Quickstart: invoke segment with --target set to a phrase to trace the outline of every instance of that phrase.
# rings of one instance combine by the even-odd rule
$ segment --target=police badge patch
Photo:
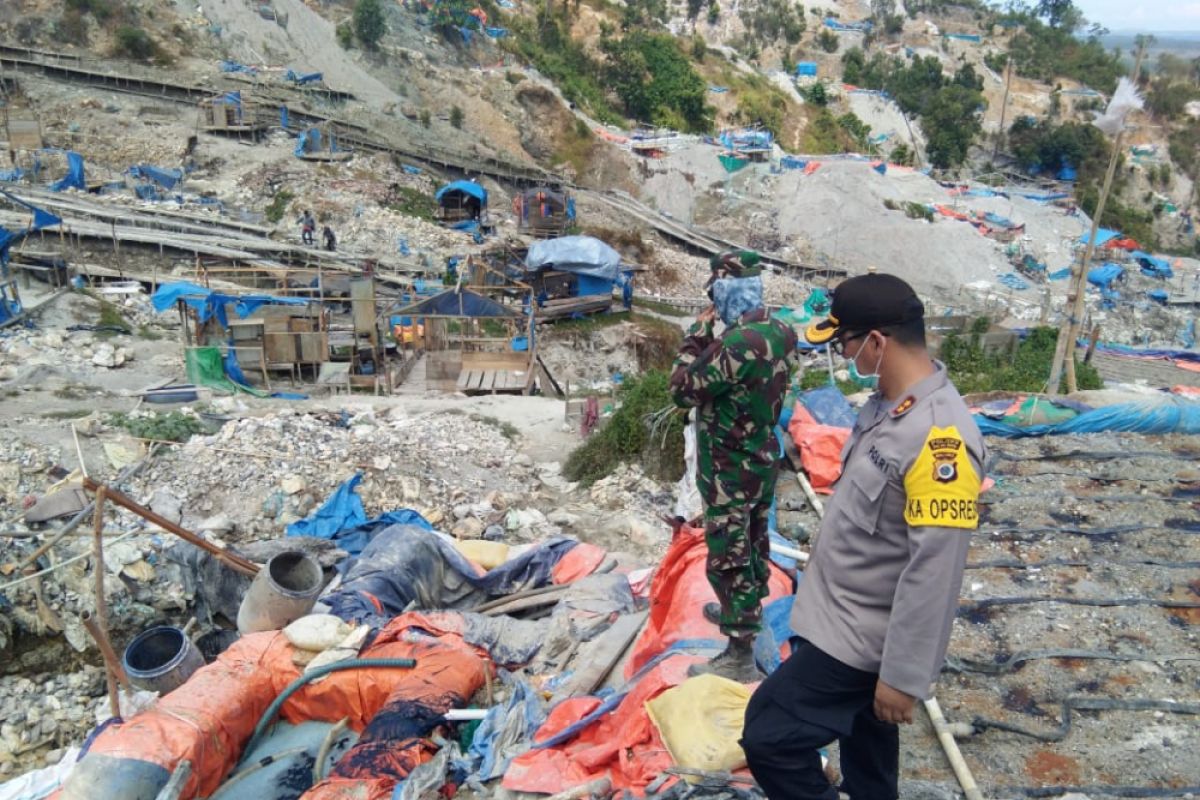
[[[962,437],[953,425],[946,428],[933,427],[904,478],[906,495],[905,518],[910,526],[946,527],[964,529],[975,529],[978,524],[977,502],[981,481],[971,461]]]

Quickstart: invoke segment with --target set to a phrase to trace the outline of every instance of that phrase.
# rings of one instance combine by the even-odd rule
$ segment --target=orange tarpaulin
[[[830,493],[841,472],[841,454],[850,434],[850,429],[817,423],[802,403],[796,402],[793,413],[787,429],[800,454],[801,463],[815,491]]]
[[[706,657],[692,653],[693,645],[723,646],[723,638],[716,627],[703,618],[702,606],[716,597],[705,576],[706,548],[702,529],[684,528],[673,540],[652,582],[649,619],[634,648],[624,672],[627,681],[641,671],[617,706],[564,743],[530,751],[514,759],[503,778],[503,787],[516,791],[556,793],[595,778],[609,776],[615,790],[628,789],[640,797],[646,786],[674,762],[645,709],[646,702],[687,679],[687,667]],[[544,742],[594,712],[602,702],[595,697],[569,698],[555,707],[535,736],[535,742]],[[770,596],[763,601],[764,606],[793,592],[792,582],[783,571],[771,563],[769,581]]]

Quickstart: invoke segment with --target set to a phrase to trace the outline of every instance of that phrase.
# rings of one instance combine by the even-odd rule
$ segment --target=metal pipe
[[[202,549],[213,555],[230,568],[252,577],[258,573],[259,566],[236,554],[227,551],[142,506],[117,490],[103,485],[90,478],[85,478],[83,482],[84,488],[97,493],[103,489],[108,500]]]

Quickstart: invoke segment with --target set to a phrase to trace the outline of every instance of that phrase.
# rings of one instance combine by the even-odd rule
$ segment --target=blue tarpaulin
[[[833,386],[825,386],[805,391],[796,398],[812,416],[817,424],[848,428],[853,427],[856,419],[856,413],[839,389]]]
[[[287,106],[284,105],[280,107],[280,124],[282,129],[286,131],[289,127],[289,114]]]
[[[974,43],[982,43],[982,36],[978,34],[946,33],[944,38],[963,41]]]
[[[489,298],[466,289],[447,289],[433,296],[397,310],[397,314],[415,317],[436,316],[465,317],[515,317],[520,315],[517,311]]]
[[[160,313],[174,307],[180,299],[197,311],[199,322],[205,322],[214,316],[223,327],[228,327],[228,319],[225,308],[227,304],[235,304],[235,310],[239,318],[247,317],[256,309],[266,304],[307,305],[310,301],[302,298],[292,298],[263,295],[251,295],[237,296],[221,294],[210,289],[186,282],[174,282],[160,285],[151,298],[155,310]]]
[[[10,170],[0,170],[0,182],[15,182],[20,180],[26,174],[24,170],[15,167]]]
[[[0,191],[0,195],[12,202],[32,212],[32,219],[30,224],[25,230],[13,231],[0,227],[0,277],[8,277],[9,251],[12,245],[25,237],[28,233],[61,223],[61,219],[6,192]],[[0,283],[0,322],[6,321],[19,315],[23,308],[8,283]]]
[[[1143,274],[1149,277],[1155,277],[1165,279],[1171,278],[1174,274],[1169,261],[1163,258],[1153,256],[1141,250],[1136,250],[1131,253],[1131,257],[1138,263]]]
[[[607,280],[610,284],[618,279],[620,256],[615,250],[602,241],[593,237],[575,235],[539,241],[530,246],[524,266],[528,272],[535,272],[548,268],[565,271]]]
[[[356,555],[366,543],[365,538],[357,548],[348,549],[347,545],[353,547],[354,541],[343,542],[341,538],[349,538],[346,534],[363,533],[362,529],[375,525],[383,527],[397,524],[412,525],[432,531],[432,526],[418,513],[409,509],[402,509],[386,513],[372,520],[367,518],[361,499],[355,490],[363,478],[362,473],[357,473],[341,484],[319,509],[307,518],[291,524],[286,529],[286,536],[309,536],[338,541],[340,547]]]
[[[1147,295],[1151,300],[1162,305],[1166,305],[1169,298],[1168,294],[1165,290],[1159,289],[1155,289],[1147,292]]]
[[[1125,273],[1125,269],[1117,264],[1111,263],[1107,263],[1097,267],[1094,267],[1088,271],[1087,280],[1089,284],[1105,289],[1110,288],[1113,283],[1121,279]]]
[[[127,173],[136,179],[152,182],[165,189],[174,189],[183,179],[185,172],[181,169],[167,169],[144,164],[131,166]]]
[[[245,73],[253,75],[257,73],[257,68],[245,65],[229,60],[223,60],[221,63],[221,71],[225,73]]]
[[[1029,284],[1019,276],[1013,273],[1008,273],[998,277],[998,282],[1003,285],[1018,291],[1028,290]]]
[[[481,205],[486,205],[488,200],[488,193],[481,185],[472,181],[462,180],[458,180],[439,188],[435,195],[435,201],[440,203],[445,195],[452,193],[462,193],[475,198],[480,201]]]
[[[298,85],[304,85],[321,81],[323,77],[323,73],[319,72],[307,73],[298,73],[288,68],[285,76],[288,81]]]
[[[508,29],[501,27],[485,27],[484,31],[486,35],[492,38],[502,38],[508,36]]]
[[[1120,232],[1108,229],[1100,228],[1097,231],[1095,245],[1102,246],[1107,242],[1113,239],[1119,238],[1123,235]],[[1079,239],[1080,243],[1085,244],[1088,242],[1089,234],[1085,233]]]
[[[872,169],[881,175],[885,175],[887,171],[887,165],[885,161],[881,161],[875,164],[872,164]]]
[[[372,535],[357,557],[341,564],[342,586],[326,600],[332,613],[348,621],[380,625],[406,610],[411,602],[416,608],[433,609],[476,605],[491,597],[542,586],[550,582],[553,568],[565,553],[578,544],[573,538],[557,537],[533,546],[482,575],[454,546],[453,540],[423,525],[396,523],[382,528]],[[345,546],[335,537],[339,547]]]
[[[57,192],[72,188],[86,192],[86,186],[83,156],[73,151],[65,151],[68,167],[67,173],[60,179],[49,186],[51,190]]]
[[[1075,181],[1077,178],[1077,172],[1075,168],[1068,164],[1064,164],[1059,170],[1057,174],[1058,180],[1067,181]]]
[[[1095,409],[1080,414],[1072,419],[1051,425],[1040,425],[1020,428],[979,415],[974,417],[982,434],[1013,438],[1033,437],[1049,435],[1113,432],[1129,432],[1149,435],[1172,434],[1200,434],[1200,401],[1176,396],[1164,397]]]
[[[791,156],[783,156],[780,160],[780,166],[786,169],[804,169],[808,166],[809,160]]]
[[[587,275],[579,275],[577,286],[578,290],[576,295],[580,296],[603,295],[611,295],[614,283],[612,281]]]
[[[1069,268],[1064,268],[1049,274],[1047,279],[1054,281],[1063,280],[1071,276],[1071,269]]]
[[[818,66],[816,62],[799,62],[796,67],[795,75],[800,76],[818,76]]]

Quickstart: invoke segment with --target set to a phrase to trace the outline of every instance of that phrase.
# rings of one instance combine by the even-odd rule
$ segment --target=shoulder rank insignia
[[[916,400],[914,396],[910,395],[902,400],[893,410],[890,415],[894,418],[898,418],[908,412],[915,404]]]

